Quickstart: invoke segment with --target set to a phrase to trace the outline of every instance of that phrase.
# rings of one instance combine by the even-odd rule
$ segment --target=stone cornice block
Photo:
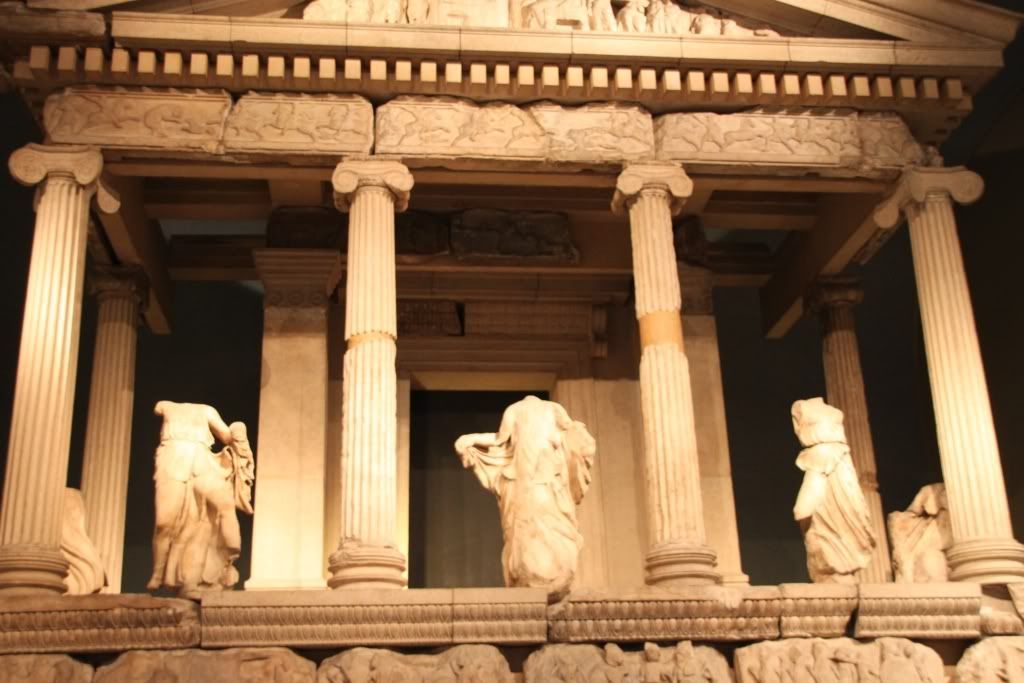
[[[225,91],[198,91],[79,87],[68,87],[46,99],[43,115],[44,126],[51,142],[93,145],[109,149],[204,151],[208,153],[220,153],[225,124],[231,105],[231,96]]]
[[[682,640],[739,641],[778,638],[783,596],[777,587],[724,588],[715,586],[694,586],[670,590],[646,589],[630,592],[604,592],[576,591],[548,610],[550,642],[657,641]]]
[[[148,648],[185,648],[198,646],[200,642],[200,621],[198,604],[185,600],[156,598],[139,595],[101,595],[83,596],[23,596],[0,599],[0,653],[85,652],[107,652]]]
[[[453,589],[453,643],[526,644],[544,643],[547,639],[547,596],[545,590],[529,588],[478,588],[474,589]]]
[[[981,633],[981,589],[977,583],[944,583],[894,584],[859,584],[859,602],[854,634],[858,638],[896,636],[912,638],[978,638]]]
[[[781,634],[783,638],[798,637],[821,637],[828,638],[845,636],[849,632],[858,602],[858,590],[856,585],[828,584],[781,584],[780,588],[782,599]]]
[[[368,154],[373,146],[374,115],[372,105],[365,98],[355,95],[315,95],[267,94],[249,93],[238,100],[227,118],[223,145],[227,152],[277,153],[282,152],[305,155]]]

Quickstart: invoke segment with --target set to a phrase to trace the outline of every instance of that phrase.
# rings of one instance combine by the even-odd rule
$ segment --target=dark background
[[[977,204],[956,211],[1013,516],[1018,535],[1024,527],[1024,400],[1019,389],[1024,373],[1024,307],[1020,300],[1024,228],[1020,178],[1024,167],[1024,43],[1020,37],[1006,52],[1007,68],[976,99],[973,113],[942,149],[948,165],[965,164],[984,176],[987,191]],[[755,584],[807,580],[799,532],[790,515],[801,473],[792,464],[798,450],[788,412],[794,399],[824,395],[819,328],[815,320],[803,320],[783,341],[768,341],[762,336],[756,290],[722,289],[715,292],[729,435],[744,569]],[[123,590],[140,593],[149,574],[152,521],[152,459],[160,425],[151,408],[160,399],[208,403],[217,407],[226,420],[245,420],[257,445],[262,303],[259,289],[244,283],[179,283],[176,288],[173,335],[161,337],[140,331]],[[866,299],[856,313],[881,489],[886,512],[906,507],[919,487],[941,479],[907,231],[902,228],[862,272]],[[0,469],[5,459],[23,304],[33,227],[32,190],[15,184],[6,171],[0,175],[0,330]],[[93,302],[87,298],[84,308],[69,485],[78,485],[95,321]],[[413,426],[427,414],[443,414],[443,421],[496,430],[495,405],[425,396],[414,398]],[[0,159],[40,135],[15,94],[0,95]],[[425,573],[427,560],[413,552],[413,569]],[[243,580],[248,576],[248,557],[244,554],[238,566]],[[997,4],[1020,11],[1024,3],[1006,0]],[[250,520],[243,520],[245,538],[251,534]],[[413,505],[422,505],[413,482]]]

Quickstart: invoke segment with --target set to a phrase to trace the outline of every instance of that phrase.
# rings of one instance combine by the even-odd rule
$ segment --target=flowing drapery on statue
[[[470,434],[461,436],[454,446],[464,466],[473,471],[483,486],[497,495],[502,522],[504,545],[501,559],[506,586],[541,587],[547,589],[550,598],[557,599],[567,593],[575,573],[583,540],[577,525],[576,507],[581,501],[589,485],[596,446],[584,423],[572,420],[563,407],[557,403],[529,396],[505,409],[498,433]]]
[[[907,510],[893,512],[888,515],[888,528],[892,544],[895,581],[901,583],[948,582],[948,562],[945,552],[952,544],[952,530],[944,484],[936,483],[922,487]]]
[[[65,489],[62,523],[61,544],[61,552],[69,564],[68,573],[64,581],[68,595],[83,595],[97,593],[107,584],[105,571],[99,552],[87,533],[85,520],[86,514],[81,492],[77,489],[69,487]]]
[[[867,565],[876,542],[868,507],[853,464],[843,425],[843,413],[818,398],[794,402],[792,416],[794,430],[803,448],[796,461],[797,467],[805,473],[794,509],[794,517],[800,525],[805,541],[808,571],[812,582],[857,583],[859,571]]]
[[[227,425],[215,409],[206,405],[162,401],[156,404],[155,414],[162,417],[161,440],[156,452],[155,475],[155,498],[156,518],[153,545],[154,569],[147,588],[153,591],[162,585],[177,588],[181,597],[198,598],[203,590],[216,590],[233,586],[239,578],[233,563],[241,552],[241,538],[236,509],[252,515],[251,495],[254,478],[254,458],[249,444],[245,425],[240,422]],[[216,453],[211,450],[216,439],[226,446]]]

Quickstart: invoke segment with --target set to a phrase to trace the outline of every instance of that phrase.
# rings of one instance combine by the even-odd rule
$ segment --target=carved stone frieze
[[[266,242],[268,248],[279,248],[332,249],[341,252],[347,243],[347,234],[344,217],[332,208],[318,206],[316,207],[278,207],[272,210],[267,223]]]
[[[406,682],[430,681],[438,683],[510,683],[514,680],[508,663],[497,648],[489,645],[460,645],[436,654],[403,654],[384,649],[355,648],[341,653],[323,661],[319,670],[318,681],[343,681],[347,683],[370,683],[374,681],[401,681]]]
[[[14,683],[21,681],[35,683],[90,683],[93,679],[93,667],[64,655],[2,655],[0,659],[0,681]]]
[[[987,638],[967,649],[956,667],[955,683],[985,683],[1024,680],[1024,636],[1009,636]]]
[[[274,152],[279,151],[303,154],[320,154],[369,153],[373,145],[373,109],[369,101],[359,95],[320,95],[264,94],[250,93],[240,98],[227,118],[224,144],[226,151]]]
[[[858,601],[858,590],[856,585],[832,584],[782,584],[780,588],[782,599],[781,634],[783,638],[800,637],[823,637],[828,638],[845,636],[850,631]]]
[[[416,300],[400,300],[397,305],[398,327],[399,337],[446,336],[461,336],[463,332],[462,322],[459,315],[456,303],[452,301]]]
[[[15,597],[0,599],[0,652],[110,652],[136,648],[169,648],[198,646],[200,639],[199,607],[191,601],[135,595],[100,594],[87,596]]]
[[[545,102],[530,106],[526,109],[546,132],[550,143],[548,158],[555,161],[592,162],[613,161],[633,161],[654,158],[654,143],[653,122],[650,114],[639,106],[610,103],[590,104],[573,108]]]
[[[898,636],[916,638],[974,638],[980,635],[981,589],[977,583],[932,583],[928,584],[860,584],[859,589],[859,603],[854,635],[859,638],[871,638],[885,636]]]
[[[852,683],[945,683],[942,659],[935,651],[927,647],[902,638],[882,638],[872,643],[860,643],[849,638],[815,639],[789,639],[759,643],[738,649],[734,657],[737,683],[767,683],[773,681],[793,681],[797,683],[832,683],[836,681],[848,681]]]
[[[649,588],[631,592],[574,591],[563,601],[550,607],[548,613],[550,639],[555,642],[580,642],[666,640],[681,638],[697,640],[740,641],[778,637],[782,598],[778,587],[727,588],[715,586],[676,587],[672,591]]]
[[[548,212],[516,212],[486,209],[471,209],[453,217],[450,230],[451,252],[459,261],[466,262],[516,264],[520,263],[543,264],[574,264],[579,262],[580,255],[572,240],[569,230],[568,218],[563,214]]]
[[[447,216],[419,211],[406,211],[395,216],[395,236],[396,252],[399,263],[411,263],[424,258],[449,253],[449,221]]]
[[[760,110],[731,114],[697,113],[666,114],[655,119],[655,137],[658,159],[723,166],[758,165],[783,168],[792,167],[805,168],[810,167],[832,175],[868,175],[891,174],[905,166],[921,163],[924,158],[923,150],[914,140],[905,123],[895,114],[862,114],[824,109],[798,112],[772,113]]]
[[[207,681],[230,681],[238,683],[261,683],[265,681],[280,683],[313,683],[316,679],[316,664],[284,648],[240,648],[211,651],[194,649],[161,651],[134,651],[123,654],[111,664],[97,669],[94,683],[136,683],[140,681],[174,681],[178,683],[199,683]]]
[[[515,644],[542,643],[547,640],[547,597],[544,590],[528,588],[466,588],[453,590],[453,643],[476,643]]]
[[[479,105],[469,101],[445,97],[401,96],[377,108],[375,153],[407,156],[432,156],[472,158],[545,159],[549,148],[549,142],[545,131],[531,114],[511,104],[497,103]]]
[[[466,335],[525,337],[536,336],[590,338],[593,334],[592,305],[585,303],[553,302],[549,303],[529,302],[485,301],[481,302],[467,302],[465,306]]]
[[[58,143],[85,144],[114,149],[169,150],[220,152],[226,118],[231,107],[231,96],[223,91],[197,91],[80,87],[68,88],[47,98],[43,114],[44,127],[50,140]]]
[[[524,666],[524,680],[528,683],[574,683],[578,681],[697,681],[712,683],[731,683],[733,679],[728,662],[722,654],[708,646],[693,646],[690,641],[683,641],[672,647],[663,647],[647,642],[641,652],[626,651],[612,642],[600,647],[593,645],[548,645],[531,654]]]

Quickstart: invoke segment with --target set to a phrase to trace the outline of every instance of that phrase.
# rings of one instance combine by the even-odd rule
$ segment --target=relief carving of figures
[[[550,147],[548,157],[560,161],[640,160],[654,158],[654,140],[652,119],[646,110],[632,105],[594,104],[570,108],[547,102],[530,106],[527,110],[546,132]]]
[[[858,118],[858,127],[866,163],[872,166],[901,168],[908,165],[918,165],[926,162],[926,152],[915,139],[904,121],[896,114],[861,114]]]
[[[896,583],[946,582],[948,578],[948,566],[945,552],[952,544],[952,532],[944,484],[938,483],[923,487],[915,497],[907,510],[888,514],[888,529],[892,544],[893,569]]]
[[[339,97],[273,96],[250,94],[241,98],[228,117],[225,138],[225,148],[256,151],[277,150],[297,152],[347,152],[368,153],[372,147],[373,113],[371,103],[360,97]]]
[[[45,654],[0,655],[0,681],[7,683],[90,683],[93,679],[93,667],[77,661],[66,655]]]
[[[617,22],[620,31],[627,32],[641,33],[647,31],[647,21],[646,12],[649,5],[649,0],[626,0],[625,4],[620,9],[617,15]]]
[[[560,404],[529,396],[505,409],[498,433],[466,434],[456,440],[455,449],[465,467],[472,470],[484,487],[496,494],[502,521],[504,544],[502,555],[503,574],[507,586],[547,588],[550,600],[558,600],[567,593],[576,571],[583,539],[578,530],[576,509],[589,486],[596,444],[583,423],[572,420]]]
[[[522,7],[522,27],[528,29],[563,29],[586,30],[590,28],[591,18],[588,0],[524,0]]]
[[[154,566],[147,588],[153,590],[165,586],[177,588],[181,597],[199,598],[203,590],[215,590],[234,586],[239,578],[233,563],[241,552],[241,538],[236,509],[252,515],[251,495],[254,478],[254,457],[249,444],[245,424],[238,422],[227,425],[215,409],[206,405],[160,401],[155,408],[155,414],[163,418],[160,443],[155,454],[156,517],[153,544]],[[218,440],[226,446],[216,454],[210,449]]]
[[[98,593],[106,584],[106,575],[100,555],[86,531],[85,508],[81,493],[78,489],[65,488],[61,540],[61,552],[70,565],[64,581],[68,595],[84,595]]]
[[[139,147],[143,148],[184,147],[214,152],[218,151],[231,98],[225,93],[183,93],[175,91],[160,92],[148,90],[83,88],[69,88],[48,98],[44,107],[44,126],[53,142],[76,144],[94,144],[112,148]]]
[[[612,6],[611,0],[589,0],[590,28],[595,31],[614,32],[618,30],[618,26],[614,10]]]
[[[480,106],[469,102],[447,98],[431,98],[409,96],[397,98],[378,108],[376,120],[376,153],[404,154],[415,153],[446,155],[525,158],[543,157],[548,147],[545,132],[531,115],[512,105],[497,103]]]
[[[122,654],[111,664],[98,668],[94,679],[95,683],[122,683],[157,682],[230,681],[234,683],[262,683],[268,681],[279,683],[313,683],[316,679],[316,664],[284,648],[242,648],[219,650],[200,650],[132,651]]]
[[[851,457],[844,429],[842,412],[828,405],[820,398],[794,402],[792,416],[794,430],[803,448],[796,461],[797,467],[805,473],[794,508],[794,516],[803,534],[806,548],[808,571],[812,582],[858,583],[858,572],[867,565],[876,543],[869,512]]]
[[[882,638],[870,643],[860,643],[850,638],[820,639],[788,639],[762,642],[739,649],[735,654],[737,683],[779,683],[791,681],[795,683],[942,683],[945,679],[942,661],[936,652],[927,647],[902,638]]]
[[[1017,636],[990,637],[968,648],[956,667],[955,683],[988,683],[992,682],[1021,683],[1024,679],[1024,637]]]
[[[728,663],[722,654],[710,647],[704,646],[694,647],[690,641],[683,641],[672,647],[661,647],[652,643],[645,643],[642,652],[627,652],[614,643],[608,643],[602,648],[592,645],[548,645],[530,655],[524,666],[524,678],[527,683],[575,683],[580,682],[615,683],[631,681],[661,683],[731,683],[732,677]]]
[[[321,665],[316,679],[321,683],[369,683],[374,682],[417,683],[511,683],[514,679],[507,662],[498,649],[489,645],[459,645],[435,655],[407,655],[384,649],[354,648],[325,660]]]

